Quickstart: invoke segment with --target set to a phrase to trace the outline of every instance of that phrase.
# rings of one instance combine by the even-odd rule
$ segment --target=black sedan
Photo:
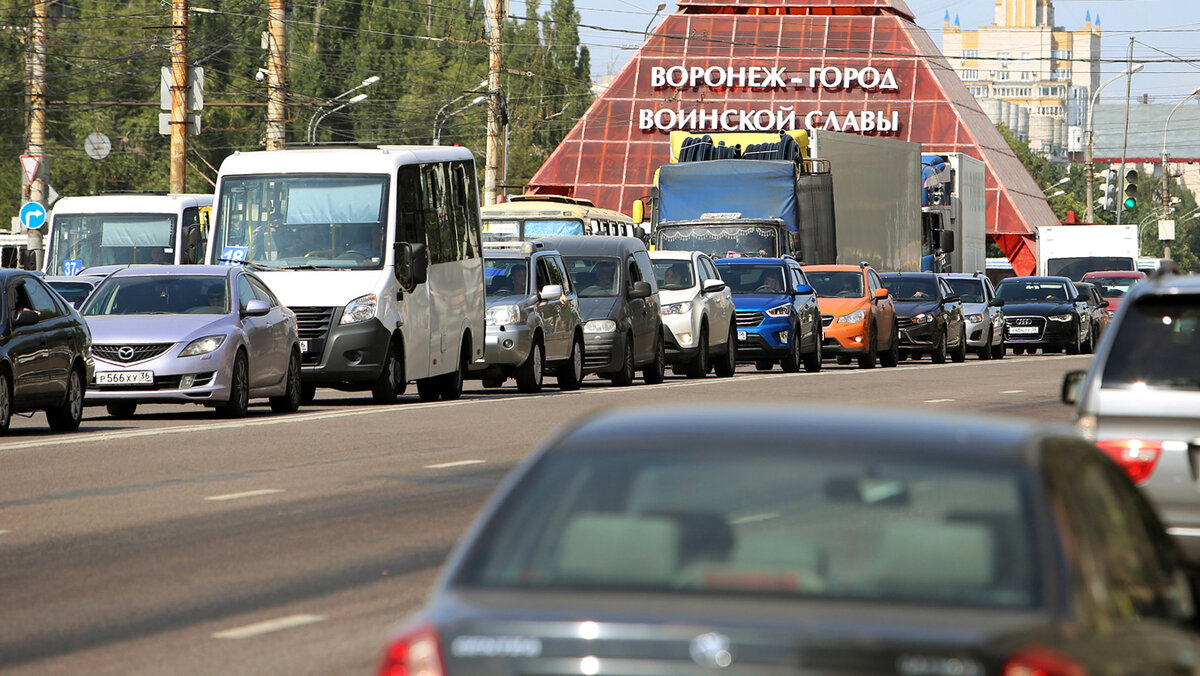
[[[12,414],[45,410],[49,425],[55,432],[77,430],[82,418],[84,391],[94,372],[89,329],[79,313],[35,275],[19,270],[0,270],[0,306],[3,310],[0,325],[0,434],[8,430]]]
[[[1068,277],[1016,277],[1003,280],[997,287],[997,297],[1005,301],[1005,340],[1015,354],[1034,353],[1040,348],[1046,353],[1066,351],[1070,355],[1090,350],[1094,346],[1090,320],[1087,316],[1088,295],[1076,287]]]
[[[860,411],[720,407],[609,413],[570,428],[514,471],[452,554],[427,606],[398,630],[385,655],[380,674],[711,674],[724,667],[731,674],[1059,675],[1192,673],[1198,651],[1192,590],[1178,552],[1152,510],[1118,467],[1095,447],[1067,432],[1048,432],[1009,422],[879,412],[864,426]]]
[[[885,286],[893,298],[900,334],[901,358],[928,354],[934,364],[945,363],[948,354],[955,363],[965,361],[968,345],[961,296],[953,291],[946,280],[933,273],[909,273],[893,272],[880,275]]]

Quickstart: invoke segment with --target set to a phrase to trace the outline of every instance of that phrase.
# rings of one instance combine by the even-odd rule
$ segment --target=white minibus
[[[42,271],[49,275],[76,275],[86,268],[104,265],[149,264],[197,264],[204,254],[208,213],[213,203],[213,194],[115,194],[109,195],[63,197],[54,204],[46,240],[46,252]]]
[[[369,147],[319,147],[236,153],[225,159],[220,168],[208,256],[209,263],[250,265],[284,304],[296,313],[301,341],[303,397],[310,402],[318,386],[350,391],[369,390],[378,403],[391,403],[415,380],[421,400],[456,399],[461,395],[464,374],[476,364],[482,369],[485,307],[478,190],[473,154],[463,147],[381,146]]]

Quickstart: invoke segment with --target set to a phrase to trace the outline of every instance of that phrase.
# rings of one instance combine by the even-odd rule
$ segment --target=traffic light
[[[1117,199],[1119,192],[1119,179],[1120,175],[1118,170],[1109,168],[1101,173],[1101,177],[1105,183],[1100,197],[1097,203],[1103,210],[1115,212],[1117,207]]]
[[[1138,171],[1135,169],[1130,169],[1125,175],[1125,182],[1123,208],[1129,211],[1137,206],[1137,187],[1136,183],[1138,179]]]

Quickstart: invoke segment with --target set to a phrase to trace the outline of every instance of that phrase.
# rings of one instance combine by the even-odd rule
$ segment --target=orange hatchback
[[[899,347],[899,335],[893,301],[877,273],[865,262],[858,266],[848,265],[820,265],[804,266],[804,272],[817,293],[824,334],[823,350],[826,355],[835,354],[840,364],[849,364],[852,359],[856,359],[860,368],[874,368],[877,361],[885,367],[894,367],[898,363]]]

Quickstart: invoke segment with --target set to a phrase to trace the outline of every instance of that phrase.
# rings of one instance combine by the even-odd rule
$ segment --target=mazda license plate
[[[96,381],[98,385],[132,385],[154,384],[154,371],[146,371],[130,371],[96,372]]]

